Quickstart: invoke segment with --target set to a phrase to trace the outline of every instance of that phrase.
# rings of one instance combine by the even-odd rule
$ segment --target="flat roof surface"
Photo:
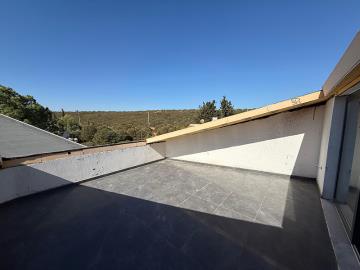
[[[31,196],[0,205],[0,255],[0,269],[197,269],[338,269],[329,238],[315,182],[308,180],[290,179],[286,177],[207,165],[170,160],[164,160],[97,179],[78,185],[74,185]]]
[[[40,129],[0,114],[0,156],[8,158],[25,156],[42,153],[46,153],[60,151],[75,149],[86,147],[55,135]]]

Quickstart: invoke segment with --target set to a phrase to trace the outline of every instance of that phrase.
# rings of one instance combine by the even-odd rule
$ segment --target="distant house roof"
[[[0,156],[8,158],[26,156],[35,154],[62,151],[67,150],[84,148],[85,146],[71,141],[33,126],[4,115],[0,114]]]

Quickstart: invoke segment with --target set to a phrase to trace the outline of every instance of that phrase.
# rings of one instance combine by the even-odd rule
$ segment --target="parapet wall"
[[[319,156],[322,132],[324,113],[324,105],[317,105],[281,113],[265,118],[216,129],[201,132],[166,140],[166,157],[176,159],[246,169],[288,175],[293,175],[311,178],[316,178]]]
[[[129,144],[128,147],[113,150],[109,150],[109,147],[104,147],[105,151],[98,151],[82,155],[68,156],[64,158],[52,159],[49,157],[41,162],[26,164],[26,161],[23,165],[5,168],[0,170],[0,203],[24,196],[73,183],[82,181],[103,175],[126,169],[162,159],[164,158],[164,144],[160,143],[151,145],[141,144]]]

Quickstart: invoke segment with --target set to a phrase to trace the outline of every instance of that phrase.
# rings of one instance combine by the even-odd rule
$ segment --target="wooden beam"
[[[339,95],[343,93],[355,85],[360,82],[360,62],[339,82],[339,83],[335,86],[332,92],[335,94],[333,95]]]
[[[152,143],[169,140],[177,137],[202,132],[208,130],[214,129],[231,125],[272,115],[277,113],[310,105],[319,103],[324,101],[327,99],[324,96],[322,91],[318,91],[306,95],[294,98],[277,103],[273,104],[249,111],[241,113],[199,125],[190,127],[176,131],[153,137],[146,140],[147,143]]]

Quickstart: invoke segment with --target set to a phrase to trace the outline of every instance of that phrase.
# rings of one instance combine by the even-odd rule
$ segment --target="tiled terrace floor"
[[[310,180],[289,179],[285,177],[171,160],[165,160],[87,182],[80,185],[74,185],[21,199],[0,206],[0,269],[274,269],[336,269],[336,263],[323,216],[316,184]]]

